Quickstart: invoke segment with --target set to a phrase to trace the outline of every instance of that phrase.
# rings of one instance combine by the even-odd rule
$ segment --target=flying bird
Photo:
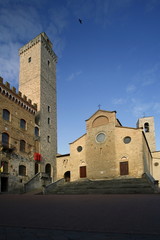
[[[82,24],[82,20],[80,18],[79,20],[80,24]]]

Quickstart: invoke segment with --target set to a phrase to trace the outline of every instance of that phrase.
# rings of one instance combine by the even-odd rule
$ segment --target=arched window
[[[11,120],[10,119],[10,113],[7,109],[3,109],[3,119],[7,121]]]
[[[51,108],[52,107],[48,106],[48,112],[51,112]]]
[[[20,128],[25,129],[26,129],[26,121],[24,119],[20,119]]]
[[[1,172],[6,173],[8,173],[8,162],[4,161],[2,161],[1,164]]]
[[[24,140],[20,140],[20,150],[21,152],[25,152],[25,150],[26,142]]]
[[[149,123],[147,121],[144,125],[144,130],[145,132],[149,132]]]
[[[47,140],[49,144],[51,141],[51,140],[50,136],[47,136]]]
[[[19,175],[24,176],[26,176],[26,167],[24,165],[20,165],[19,168]]]
[[[45,174],[46,172],[49,176],[50,178],[51,174],[51,165],[50,164],[46,164],[45,169]]]
[[[38,137],[39,135],[39,128],[37,127],[35,127],[35,136]]]
[[[6,133],[2,133],[2,145],[5,147],[9,147],[9,135]]]

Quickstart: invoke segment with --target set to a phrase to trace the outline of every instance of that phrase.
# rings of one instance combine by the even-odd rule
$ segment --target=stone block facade
[[[0,149],[1,171],[1,190],[10,192],[18,192],[23,190],[24,183],[25,183],[31,178],[35,175],[35,166],[36,162],[34,159],[34,153],[39,151],[39,143],[36,138],[35,133],[35,117],[37,110],[37,106],[32,104],[31,100],[27,100],[27,96],[22,96],[21,92],[16,93],[15,89],[10,88],[10,85],[6,82],[4,85],[2,77],[0,80],[0,145]],[[41,164],[37,163],[37,171],[40,171],[40,165]]]
[[[45,33],[42,33],[28,43],[19,50],[20,60],[20,70],[19,89],[23,92],[37,104],[37,108],[39,117],[40,133],[41,137],[40,140],[40,153],[42,156],[44,162],[45,162],[43,171],[46,171],[46,165],[51,174],[53,180],[56,173],[56,162],[55,162],[57,151],[57,120],[56,97],[56,69],[57,57],[52,49],[52,44],[48,37]]]

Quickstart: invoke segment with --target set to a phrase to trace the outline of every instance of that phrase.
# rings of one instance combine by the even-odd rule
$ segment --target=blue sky
[[[54,50],[58,57],[57,70],[58,145],[58,153],[69,153],[69,143],[78,138],[86,132],[85,120],[89,118],[98,108],[99,103],[102,110],[117,111],[117,117],[123,126],[136,127],[136,123],[139,118],[144,116],[155,116],[155,121],[157,144],[157,150],[160,150],[160,95],[159,93],[160,85],[160,1],[158,0],[27,0],[0,0],[0,75],[13,86],[18,88],[19,62],[18,49],[40,33],[44,31],[52,41]],[[83,24],[79,23],[78,18],[83,20]]]

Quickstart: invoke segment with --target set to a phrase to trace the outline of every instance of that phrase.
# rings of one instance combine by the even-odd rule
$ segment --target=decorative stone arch
[[[109,121],[108,117],[102,115],[100,116],[99,116],[93,121],[92,126],[93,128],[96,127],[108,124],[109,122]]]
[[[120,157],[120,161],[128,161],[129,158],[128,155],[124,154],[126,155],[124,155]]]
[[[86,166],[86,164],[85,160],[82,160],[81,158],[80,162],[80,166]]]

